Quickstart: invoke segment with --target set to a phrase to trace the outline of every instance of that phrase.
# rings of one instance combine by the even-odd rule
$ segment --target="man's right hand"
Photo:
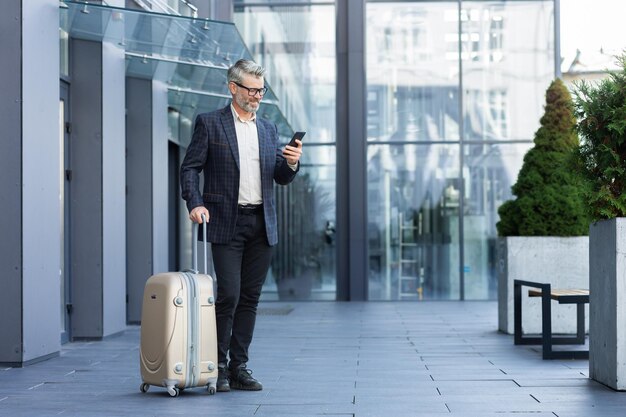
[[[190,218],[192,222],[201,223],[203,223],[202,216],[202,214],[204,214],[207,224],[209,220],[209,213],[205,206],[199,206],[192,209],[192,210],[189,215],[189,219]]]

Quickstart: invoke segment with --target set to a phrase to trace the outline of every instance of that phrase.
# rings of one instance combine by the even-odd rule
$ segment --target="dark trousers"
[[[217,291],[216,314],[218,345],[218,363],[227,364],[230,356],[229,367],[233,368],[248,362],[248,349],[253,337],[258,301],[271,262],[272,248],[267,242],[264,218],[262,209],[254,213],[239,213],[235,233],[230,243],[221,245],[212,244],[212,252],[217,282]]]

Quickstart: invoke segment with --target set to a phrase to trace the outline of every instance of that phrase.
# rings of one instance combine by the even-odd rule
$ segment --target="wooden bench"
[[[514,280],[514,345],[530,345],[541,344],[543,348],[543,359],[589,359],[589,350],[553,350],[553,345],[580,344],[585,344],[585,320],[584,307],[589,301],[589,290],[581,289],[552,289],[550,284],[519,280]],[[534,288],[528,291],[529,297],[541,297],[542,313],[542,333],[541,337],[533,336],[522,336],[522,286]],[[551,300],[555,300],[560,304],[577,304],[577,336],[566,336],[556,337],[552,335],[551,310]]]

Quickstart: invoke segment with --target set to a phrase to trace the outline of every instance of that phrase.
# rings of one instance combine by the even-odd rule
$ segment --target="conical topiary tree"
[[[570,94],[561,80],[558,79],[552,82],[546,93],[546,101],[545,112],[540,121],[541,126],[535,134],[534,147],[527,152],[516,183],[511,189],[516,199],[505,202],[499,209],[500,221],[496,224],[499,236],[579,236],[588,234],[589,220],[585,209],[583,197],[583,180],[572,167],[572,157],[579,144],[578,136],[575,131],[576,120],[573,113],[573,105]]]

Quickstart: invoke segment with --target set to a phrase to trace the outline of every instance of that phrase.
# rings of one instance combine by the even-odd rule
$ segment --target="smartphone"
[[[297,147],[296,139],[301,140],[305,136],[306,132],[300,131],[296,132],[295,132],[292,138],[288,144],[290,146]]]

